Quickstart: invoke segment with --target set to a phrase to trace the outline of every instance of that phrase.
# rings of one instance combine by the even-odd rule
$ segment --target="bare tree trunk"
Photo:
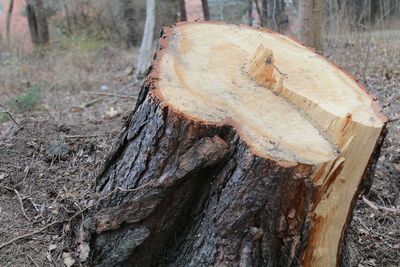
[[[26,8],[28,23],[31,35],[31,39],[34,44],[39,45],[45,44],[49,42],[49,32],[46,14],[45,14],[43,5],[42,0],[27,0],[27,4]]]
[[[253,20],[252,14],[253,4],[252,0],[248,0],[247,14],[248,16],[248,25],[252,26],[252,18]]]
[[[300,0],[299,7],[299,38],[304,44],[317,50],[318,51],[322,51],[321,36],[322,11],[323,1],[321,0]]]
[[[10,0],[9,2],[8,13],[7,11],[6,26],[6,36],[8,43],[10,40],[10,29],[12,13],[13,12],[14,0]]]
[[[204,18],[205,21],[210,20],[210,13],[209,11],[208,0],[202,0],[202,6]]]
[[[121,4],[123,7],[123,9],[121,13],[122,19],[124,25],[123,26],[126,30],[126,36],[125,38],[127,47],[131,47],[138,44],[140,41],[140,37],[138,37],[137,27],[134,26],[138,24],[135,12],[135,5],[132,0],[120,0]]]
[[[187,17],[185,4],[185,0],[179,0],[180,12],[180,21],[187,21]]]
[[[146,19],[143,37],[137,64],[136,69],[136,78],[144,75],[149,63],[150,54],[152,43],[152,39],[154,30],[155,18],[155,0],[146,0]]]
[[[389,6],[390,10],[390,14],[391,16],[395,16],[397,12],[398,0],[390,0],[390,4]]]

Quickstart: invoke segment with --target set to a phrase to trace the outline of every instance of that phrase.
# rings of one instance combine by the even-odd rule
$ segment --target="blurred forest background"
[[[384,145],[371,191],[358,199],[346,242],[348,250],[345,260],[348,266],[400,266],[400,84],[400,0],[113,0],[0,0],[0,266],[79,266],[70,224],[57,224],[47,227],[51,223],[64,220],[74,213],[85,208],[91,198],[91,183],[128,115],[134,106],[144,72],[154,52],[161,27],[171,25],[180,21],[211,20],[265,27],[283,34],[293,36],[334,62],[361,81],[376,98],[388,119],[389,134]],[[15,236],[33,233],[19,242],[6,242]]]

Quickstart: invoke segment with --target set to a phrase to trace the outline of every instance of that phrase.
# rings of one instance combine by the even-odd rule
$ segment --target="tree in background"
[[[202,6],[204,18],[205,21],[210,20],[210,13],[208,4],[208,0],[202,0]]]
[[[179,0],[180,14],[180,21],[187,21],[187,16],[186,11],[185,0]]]
[[[148,67],[149,61],[152,45],[153,36],[155,21],[155,0],[146,0],[146,18],[143,36],[136,68],[136,77],[142,77],[145,73]]]
[[[322,12],[323,0],[299,0],[299,17],[298,21],[299,23],[299,30],[298,32],[299,36],[299,40],[307,46],[314,48],[318,51],[322,51],[321,39],[322,19]]]
[[[288,17],[286,13],[286,4],[284,0],[261,0],[261,4],[257,1],[255,1],[258,14],[259,14],[261,26],[266,27],[272,30],[279,32],[283,32],[288,25]]]
[[[29,28],[31,35],[32,44],[41,45],[45,44],[49,42],[49,29],[47,19],[42,0],[26,0],[26,9]]]
[[[7,40],[9,43],[10,39],[10,29],[12,13],[13,12],[14,0],[10,0],[9,2],[8,13],[7,11],[6,26],[6,34]]]

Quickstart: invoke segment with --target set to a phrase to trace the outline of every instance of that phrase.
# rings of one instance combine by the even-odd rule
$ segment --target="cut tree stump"
[[[163,29],[156,54],[140,93],[138,101],[113,152],[108,159],[95,184],[96,190],[103,198],[82,225],[80,232],[80,251],[82,261],[86,260],[90,248],[90,264],[96,266],[333,266],[339,265],[344,233],[368,168],[379,156],[379,150],[384,138],[386,120],[371,97],[360,84],[332,63],[288,37],[262,29],[219,23],[199,22],[195,23],[182,23]]]

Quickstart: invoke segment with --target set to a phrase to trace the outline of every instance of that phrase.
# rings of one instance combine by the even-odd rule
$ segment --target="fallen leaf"
[[[80,244],[78,249],[79,253],[79,257],[81,262],[85,262],[88,258],[89,257],[90,247],[88,243],[85,242]]]
[[[52,262],[52,257],[50,251],[47,251],[46,255],[46,259],[47,258],[49,262]]]
[[[72,255],[73,254],[64,252],[63,255],[64,260],[64,264],[68,267],[70,267],[74,265],[75,261],[72,257]]]
[[[57,248],[57,245],[55,244],[50,244],[48,250],[51,251]]]

